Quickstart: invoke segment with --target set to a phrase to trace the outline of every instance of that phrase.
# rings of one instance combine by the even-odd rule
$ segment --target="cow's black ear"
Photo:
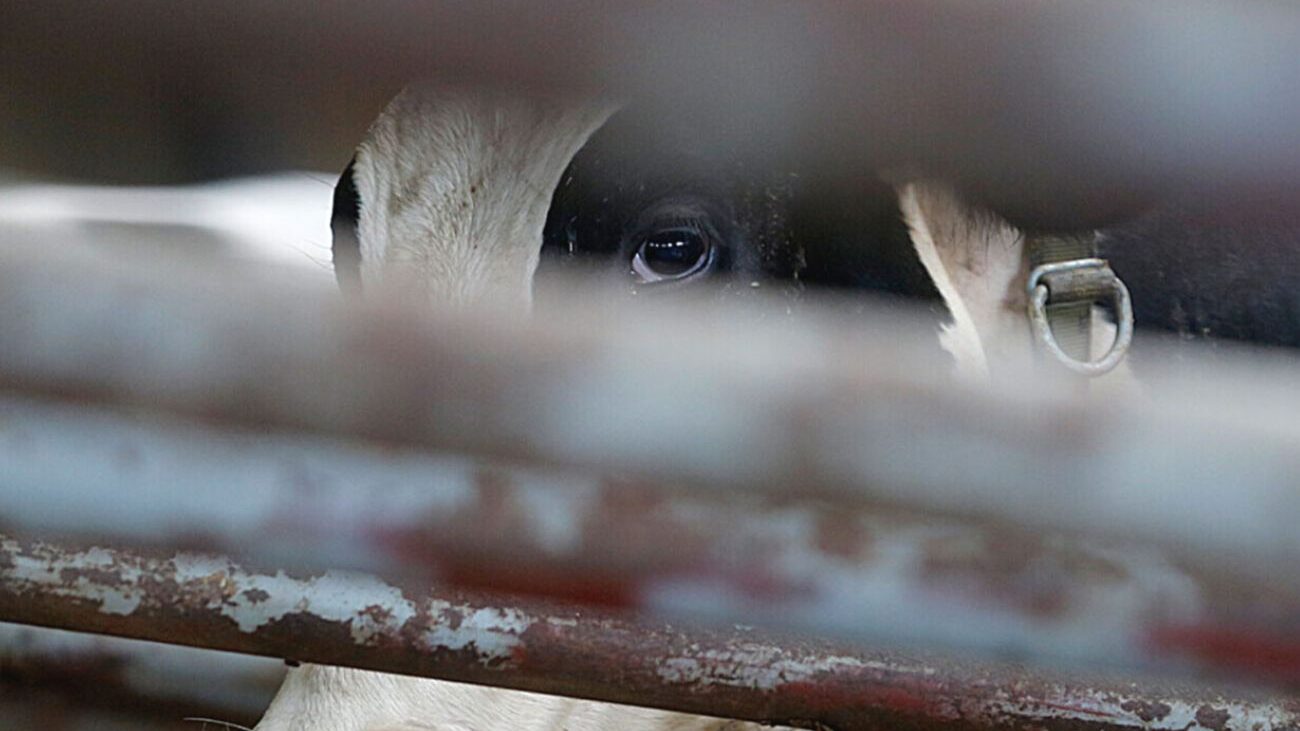
[[[336,278],[341,288],[348,292],[360,288],[360,262],[361,258],[358,228],[360,209],[360,198],[354,177],[355,157],[342,173],[334,191],[331,221],[332,239],[332,256]]]

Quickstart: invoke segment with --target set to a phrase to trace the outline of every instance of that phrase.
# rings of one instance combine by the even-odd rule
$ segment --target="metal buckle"
[[[1031,271],[1027,284],[1028,314],[1035,339],[1060,362],[1074,372],[1090,377],[1100,376],[1115,368],[1123,359],[1131,343],[1133,331],[1133,316],[1130,295],[1126,286],[1114,273],[1104,259],[1089,258],[1040,265]],[[1116,337],[1107,353],[1098,360],[1081,361],[1064,352],[1057,341],[1048,319],[1047,310],[1054,280],[1062,285],[1054,304],[1059,304],[1062,297],[1068,302],[1097,301],[1104,295],[1108,295],[1114,305],[1117,321]],[[1077,275],[1088,272],[1098,276],[1087,277],[1089,286],[1078,288],[1084,296],[1072,297],[1071,284],[1074,279],[1083,279]]]

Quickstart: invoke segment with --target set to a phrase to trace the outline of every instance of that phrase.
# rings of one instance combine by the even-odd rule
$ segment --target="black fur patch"
[[[1103,230],[1102,251],[1132,292],[1136,327],[1173,332],[1185,339],[1232,339],[1267,345],[1300,347],[1300,214],[1294,208],[1254,211],[1251,217],[1227,215],[1214,209],[1213,199],[1186,196],[1167,203],[1130,223]]]
[[[617,286],[637,287],[627,272],[649,214],[681,204],[700,212],[725,247],[725,257],[709,278],[725,296],[744,296],[757,281],[764,291],[785,291],[797,300],[806,287],[864,291],[926,300],[941,310],[938,293],[913,248],[893,187],[867,174],[846,185],[831,181],[814,166],[791,161],[757,164],[718,136],[674,118],[631,109],[617,115],[592,137],[569,165],[553,198],[544,236],[542,277],[551,268],[578,267]]]
[[[336,278],[341,288],[350,292],[360,287],[360,264],[361,258],[358,231],[360,200],[354,177],[355,157],[344,170],[334,190],[331,224],[332,238],[332,255]]]

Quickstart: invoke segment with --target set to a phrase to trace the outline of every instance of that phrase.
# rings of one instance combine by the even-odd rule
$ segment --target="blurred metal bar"
[[[740,327],[726,315],[608,320],[572,313],[528,326],[488,317],[450,316],[427,321],[398,309],[346,311],[328,288],[243,266],[194,274],[122,262],[122,269],[16,248],[0,257],[0,386],[37,393],[172,411],[261,429],[267,424],[687,481],[697,503],[633,483],[534,488],[447,462],[308,444],[297,447],[266,437],[198,435],[201,448],[159,434],[84,412],[48,413],[8,402],[0,498],[13,528],[160,539],[189,547],[247,553],[262,565],[347,565],[400,573],[418,565],[452,580],[624,605],[755,616],[832,630],[1016,651],[1052,660],[1226,670],[1290,684],[1300,678],[1293,632],[1297,615],[1294,532],[1296,413],[1288,391],[1272,388],[1293,371],[1217,380],[1214,394],[1155,379],[1153,400],[1131,405],[1075,401],[1021,380],[1014,391],[966,389],[943,379],[943,363],[896,322],[864,334],[819,321]],[[773,493],[835,499],[832,511],[708,500]],[[1092,532],[1075,543],[1007,527],[1015,522]],[[923,511],[924,521],[851,511],[884,503]]]
[[[51,710],[47,716],[78,716],[67,712],[70,707],[79,707],[88,715],[95,707],[124,717],[135,727],[150,721],[176,729],[186,717],[210,718],[251,726],[269,704],[283,676],[283,663],[256,657],[20,625],[0,624],[0,709],[0,719],[8,718],[3,713],[14,713],[9,696],[20,695],[58,705],[60,711]],[[54,725],[0,724],[4,728],[58,728]]]
[[[240,433],[180,423],[133,419],[84,407],[7,400],[0,401],[0,508],[8,530],[26,535],[69,535],[166,550],[185,548],[238,557],[256,565],[297,570],[360,569],[398,578],[434,578],[455,584],[680,616],[781,626],[860,640],[1015,655],[1042,665],[1068,663],[1203,675],[1234,673],[1285,684],[1300,681],[1300,666],[1288,659],[1261,666],[1251,645],[1231,646],[1209,659],[1189,655],[1164,639],[1197,626],[1274,637],[1283,648],[1300,606],[1268,582],[1234,580],[1189,570],[1154,550],[883,510],[867,511],[814,502],[708,499],[644,483],[476,465],[471,461],[290,435]]]
[[[1300,705],[1289,699],[1200,687],[1176,688],[1092,679],[1089,683],[1010,667],[895,653],[869,653],[743,629],[719,631],[633,621],[611,614],[437,590],[432,595],[358,574],[256,574],[222,559],[193,555],[149,556],[101,548],[80,549],[5,539],[0,540],[0,610],[7,617],[40,624],[71,626],[115,634],[277,656],[753,720],[852,730],[884,728],[921,729],[1183,729],[1195,722],[1212,729],[1300,728]]]
[[[930,320],[856,318],[855,323],[805,316],[794,322],[716,310],[635,309],[574,307],[528,323],[491,313],[425,313],[393,303],[347,303],[317,279],[256,266],[187,268],[121,257],[110,263],[15,245],[0,250],[0,388],[153,409],[262,428],[272,426],[653,478],[726,494],[775,493],[823,496],[1088,532],[1098,536],[1156,543],[1286,587],[1299,586],[1300,540],[1289,517],[1300,513],[1300,396],[1293,387],[1295,363],[1250,362],[1250,371],[1235,370],[1225,356],[1203,381],[1163,378],[1153,363],[1139,399],[1080,398],[1029,375],[1007,374],[1007,382],[971,388],[949,380],[946,360],[934,347]]]
[[[972,3],[955,0],[727,4],[567,0],[538,5],[501,0],[471,3],[264,2],[239,0],[184,4],[144,0],[89,7],[73,0],[6,4],[0,16],[0,86],[12,91],[0,119],[0,147],[11,164],[119,179],[151,180],[282,167],[341,168],[370,120],[402,84],[450,70],[465,81],[609,95],[691,117],[735,140],[751,155],[784,154],[824,158],[860,175],[864,167],[912,162],[938,166],[1000,204],[1060,224],[1092,219],[1131,205],[1134,192],[1170,186],[1210,187],[1218,198],[1293,190],[1300,177],[1299,8],[1273,0],[1042,3],[1024,0]]]

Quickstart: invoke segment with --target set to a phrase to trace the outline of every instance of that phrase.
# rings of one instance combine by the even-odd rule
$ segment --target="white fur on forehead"
[[[949,186],[932,181],[906,183],[899,190],[901,208],[918,255],[933,280],[953,319],[940,333],[941,346],[954,356],[959,374],[985,379],[1005,365],[1025,365],[1032,356],[1032,345],[1025,316],[1023,286],[1026,274],[1023,233],[993,214],[965,203]]]
[[[433,302],[464,303],[492,296],[520,303],[528,303],[549,204],[562,174],[575,153],[613,110],[608,104],[552,98],[533,98],[500,92],[428,86],[409,87],[388,106],[357,151],[354,175],[361,202],[359,228],[362,279],[367,288],[382,286],[417,291]]]
[[[515,731],[760,731],[766,728],[757,724],[605,703],[342,668],[306,665],[290,670],[270,710],[256,727],[256,731],[495,731],[506,728]]]

